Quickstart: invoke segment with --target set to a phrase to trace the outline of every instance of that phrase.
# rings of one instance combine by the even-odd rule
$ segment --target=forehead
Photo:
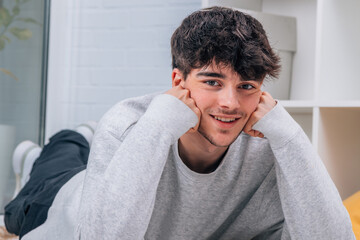
[[[213,77],[219,77],[225,79],[237,79],[240,81],[245,81],[245,82],[249,81],[254,82],[263,83],[265,76],[261,78],[257,79],[244,79],[238,72],[234,70],[233,66],[227,64],[221,63],[216,63],[213,61],[212,63],[206,66],[204,66],[200,68],[195,68],[191,69],[190,74],[191,76],[191,74],[196,77],[206,76]]]
[[[229,66],[221,63],[219,64],[211,63],[211,64],[200,68],[192,69],[190,73],[192,73],[198,77],[203,76],[215,77],[224,78],[238,78],[236,79],[242,80],[241,76],[234,70],[232,66]]]

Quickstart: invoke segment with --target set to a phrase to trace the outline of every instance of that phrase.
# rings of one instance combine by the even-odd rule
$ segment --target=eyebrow
[[[225,75],[219,73],[213,72],[200,72],[195,75],[199,76],[212,77],[225,79]]]

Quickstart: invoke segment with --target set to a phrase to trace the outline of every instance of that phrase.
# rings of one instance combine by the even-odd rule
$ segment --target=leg
[[[39,156],[42,150],[39,145],[35,144],[35,143],[28,140],[20,143],[15,149],[13,153],[12,163],[13,165],[13,170],[15,174],[16,178],[16,186],[13,198],[15,198],[18,193],[28,180],[30,176],[30,172],[34,163],[34,162]]]
[[[73,176],[80,171],[85,170],[89,152],[89,145],[86,139],[80,134],[74,131],[68,130],[64,130],[55,135],[51,138],[49,143],[45,146],[40,155],[36,160],[31,171],[29,180],[21,190],[14,200],[11,201],[5,208],[5,223],[8,231],[16,234],[22,236],[33,229],[45,222],[48,211],[57,193],[64,184]]]

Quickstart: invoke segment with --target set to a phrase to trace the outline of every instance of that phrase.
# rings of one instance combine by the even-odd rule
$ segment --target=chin
[[[200,129],[197,131],[211,144],[217,147],[229,147],[237,138],[240,134],[242,132],[239,132],[239,134],[235,136],[233,135],[229,136],[228,134],[225,135],[224,133],[216,134],[210,134]]]
[[[214,146],[223,147],[228,147],[238,138],[236,137],[233,138],[229,140],[219,141],[215,141],[214,145],[213,143]]]

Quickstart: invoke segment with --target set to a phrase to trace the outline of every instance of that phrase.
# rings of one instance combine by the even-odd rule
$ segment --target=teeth
[[[230,122],[235,121],[235,118],[223,118],[214,116],[215,119],[223,122]]]

